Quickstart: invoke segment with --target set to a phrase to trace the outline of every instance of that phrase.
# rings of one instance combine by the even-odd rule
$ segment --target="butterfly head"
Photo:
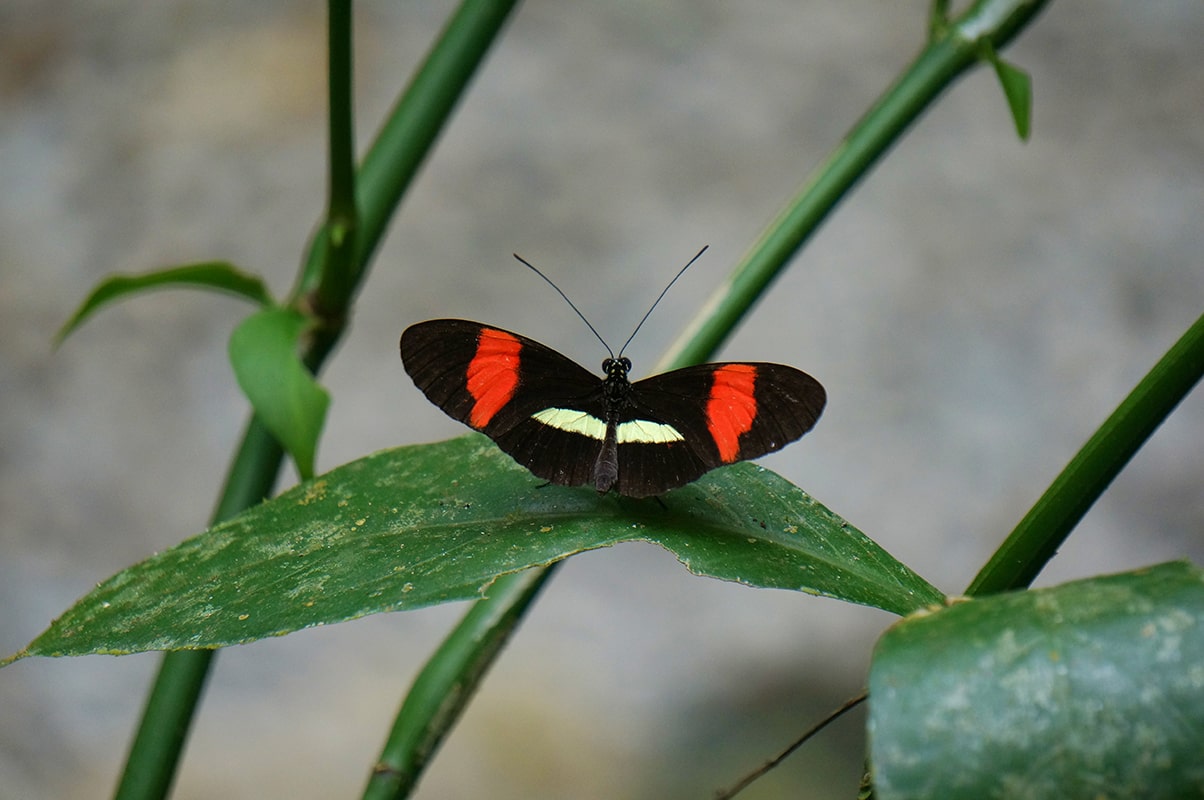
[[[602,370],[609,378],[617,376],[625,378],[632,365],[630,359],[621,355],[616,358],[609,357],[603,360],[602,365]]]

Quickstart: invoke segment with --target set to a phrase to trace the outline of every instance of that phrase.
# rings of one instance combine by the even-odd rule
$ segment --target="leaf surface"
[[[1019,138],[1023,141],[1027,141],[1031,132],[1032,102],[1032,83],[1030,75],[1023,69],[1001,58],[991,50],[989,58],[1005,95]]]
[[[652,542],[674,553],[691,572],[754,586],[796,590],[905,613],[942,600],[941,594],[849,524],[779,476],[749,463],[717,470],[696,483],[665,494],[662,502],[598,495],[593,489],[544,486],[482,436],[471,434],[451,441],[386,450],[332,470],[108,579],[80,601],[19,655],[123,654],[149,650],[220,647],[373,614],[480,597],[498,576],[553,562],[579,552],[629,541]]]
[[[1020,797],[1032,800],[1107,797],[1175,798],[1204,796],[1204,576],[1199,569],[1179,561],[1129,573],[1073,582],[1054,588],[995,595],[908,617],[889,629],[877,646],[870,674],[870,740],[875,796],[882,799]]]

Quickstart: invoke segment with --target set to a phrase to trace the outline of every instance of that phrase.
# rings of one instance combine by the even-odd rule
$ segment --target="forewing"
[[[534,419],[533,415],[550,408],[576,409],[595,416],[604,416],[600,378],[566,357],[539,342],[499,328],[465,320],[443,319],[414,324],[403,333],[399,349],[406,371],[429,400],[452,417],[488,435],[505,452],[540,477],[562,486],[589,483],[601,441],[592,437],[553,428]]]
[[[490,435],[502,432],[559,397],[588,394],[599,386],[601,380],[563,355],[529,338],[491,326],[465,320],[441,319],[414,324],[403,333],[400,344],[401,355],[406,371],[429,400],[452,417]]]

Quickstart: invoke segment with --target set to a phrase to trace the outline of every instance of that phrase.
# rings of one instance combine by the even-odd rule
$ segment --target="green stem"
[[[1201,316],[1138,384],[1074,457],[986,564],[966,590],[967,595],[984,595],[1028,586],[1065,540],[1073,529],[1114,478],[1204,374],[1204,316]]]
[[[208,650],[178,651],[164,653],[157,676],[147,700],[141,721],[115,795],[118,800],[131,800],[135,798],[161,798],[169,794],[190,727],[192,715],[198,704],[216,652]]]
[[[350,305],[350,298],[358,283],[357,252],[358,213],[355,191],[356,182],[354,145],[352,12],[350,0],[328,0],[328,93],[329,115],[328,154],[328,207],[318,250],[321,254],[318,286],[309,299],[313,312],[330,327],[342,327],[344,320],[341,313]]]
[[[358,242],[358,263],[366,264],[380,241],[395,210],[396,202],[382,204],[381,198],[400,198],[418,170],[486,54],[519,0],[464,0],[449,20],[437,42],[407,88],[363,161],[358,176],[358,190],[361,232]]]
[[[351,0],[330,0],[328,10],[329,19],[328,42],[329,57],[328,74],[329,129],[328,136],[329,158],[328,219],[356,219],[353,87],[353,38]]]
[[[982,40],[1000,49],[1043,7],[1048,0],[983,0],[970,7],[938,37],[931,40],[897,81],[882,95],[767,228],[706,306],[712,311],[695,319],[676,341],[662,363],[671,367],[701,362],[720,347],[738,323],[837,204],[858,183],[916,119],[954,80],[979,60]]]
[[[364,792],[364,800],[384,800],[408,795],[416,784],[425,766],[461,714],[498,654],[510,637],[526,611],[555,570],[554,566],[501,577],[488,588],[488,600],[478,601],[436,651],[407,694],[384,749]]]
[[[934,0],[930,6],[929,19],[929,35],[931,39],[941,35],[948,23],[950,0]]]

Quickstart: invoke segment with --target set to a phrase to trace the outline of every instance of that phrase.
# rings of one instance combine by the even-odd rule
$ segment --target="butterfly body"
[[[716,467],[774,452],[812,429],[827,399],[820,383],[793,367],[761,363],[705,364],[672,371],[634,382],[629,381],[630,360],[623,356],[603,361],[603,379],[543,344],[502,329],[466,320],[441,319],[415,324],[403,333],[400,345],[404,367],[421,391],[448,415],[487,435],[503,450],[538,477],[561,486],[592,485],[599,491],[637,497],[658,495],[692,481]]]

